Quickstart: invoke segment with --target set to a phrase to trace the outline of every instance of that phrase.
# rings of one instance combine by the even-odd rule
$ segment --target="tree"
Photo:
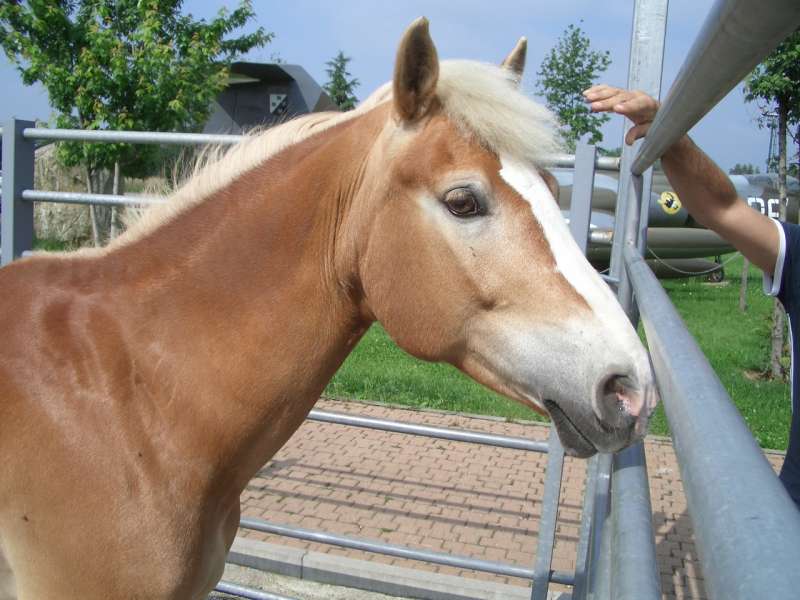
[[[603,139],[599,128],[611,117],[607,114],[593,114],[585,102],[581,92],[593,84],[600,74],[606,71],[611,62],[610,53],[606,51],[595,51],[590,48],[590,40],[584,33],[580,26],[570,24],[541,64],[536,85],[537,92],[544,98],[547,105],[558,117],[562,125],[561,134],[568,148],[573,151],[578,140],[585,134],[590,134],[590,143],[597,143]]]
[[[356,105],[358,101],[353,91],[361,84],[356,78],[348,79],[352,76],[347,70],[347,65],[351,58],[345,56],[341,50],[334,58],[326,63],[328,67],[326,70],[329,80],[323,87],[333,102],[343,111],[347,111],[353,109]]]
[[[744,174],[745,175],[760,174],[760,168],[750,163],[743,164],[737,163],[729,170],[729,174],[740,175]]]
[[[194,131],[208,118],[213,98],[225,86],[230,62],[238,55],[270,41],[273,35],[259,27],[254,32],[236,37],[227,37],[255,17],[250,0],[244,0],[231,13],[223,9],[209,22],[181,14],[182,0],[30,0],[26,3],[8,2],[0,4],[0,43],[9,59],[16,65],[26,86],[40,81],[47,90],[56,126],[61,128],[173,131]],[[122,172],[141,175],[161,157],[158,147],[121,144],[90,144],[64,143],[59,145],[58,157],[67,166],[81,165],[85,172],[87,189],[90,193],[98,189],[100,173],[114,167],[118,183]],[[97,212],[92,206],[95,243],[100,242]]]
[[[780,218],[785,221],[786,215],[787,191],[787,131],[790,126],[800,127],[800,28],[781,43],[747,78],[745,86],[745,95],[746,101],[758,101],[763,115],[773,111],[777,112],[778,122],[778,192],[780,199]],[[776,300],[773,315],[773,324],[770,369],[771,376],[775,378],[783,377],[784,371],[781,359],[784,345],[785,315],[780,303]]]
[[[622,147],[620,146],[614,147],[616,148],[607,149],[601,146],[597,146],[597,151],[601,156],[614,157],[621,157],[622,153]]]

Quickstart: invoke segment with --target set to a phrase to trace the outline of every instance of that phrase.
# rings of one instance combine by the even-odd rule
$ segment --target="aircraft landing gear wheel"
[[[715,257],[715,261],[720,267],[707,275],[707,281],[711,283],[720,283],[724,280],[725,276],[724,268],[722,264],[721,256]]]
[[[708,282],[713,283],[721,283],[725,277],[724,268],[720,268],[708,274],[707,278]]]

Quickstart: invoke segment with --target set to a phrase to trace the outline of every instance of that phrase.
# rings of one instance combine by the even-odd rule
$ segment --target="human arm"
[[[714,231],[730,243],[754,264],[769,275],[773,275],[781,244],[781,231],[772,220],[751,208],[738,195],[730,180],[708,156],[686,135],[672,145],[661,158],[662,168],[682,203],[696,221]],[[593,112],[614,112],[628,117],[635,125],[626,134],[626,143],[631,144],[637,139],[645,136],[659,107],[658,102],[643,92],[624,90],[605,85],[597,85],[585,91],[584,95]]]

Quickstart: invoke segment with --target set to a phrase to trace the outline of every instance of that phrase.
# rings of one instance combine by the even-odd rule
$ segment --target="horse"
[[[0,270],[0,456],[0,577],[9,598],[200,600],[218,582],[240,518],[239,496],[250,479],[296,431],[331,377],[371,324],[378,321],[401,348],[420,359],[450,363],[484,385],[551,417],[567,452],[578,457],[618,450],[642,438],[657,398],[649,358],[615,297],[573,242],[554,199],[555,186],[542,161],[557,145],[553,116],[518,90],[525,56],[524,38],[500,66],[467,61],[440,61],[424,18],[409,26],[399,44],[392,80],[350,113],[310,114],[247,138],[223,156],[202,166],[165,206],[152,209],[107,248],[24,258]]]

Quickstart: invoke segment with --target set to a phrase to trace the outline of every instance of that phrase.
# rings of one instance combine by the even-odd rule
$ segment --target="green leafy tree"
[[[621,157],[622,153],[622,147],[620,146],[613,148],[607,149],[601,146],[597,146],[597,151],[601,156],[614,157]]]
[[[786,218],[787,186],[787,136],[789,128],[795,127],[794,138],[798,138],[800,123],[800,28],[783,41],[748,77],[745,84],[745,100],[758,102],[764,116],[773,111],[777,113],[778,125],[778,193],[781,199],[780,210],[781,220]],[[781,378],[785,375],[782,358],[784,344],[785,314],[780,304],[776,299],[773,315],[773,325],[770,364],[770,373],[773,378]]]
[[[610,52],[591,50],[590,41],[579,25],[570,24],[554,46],[546,56],[538,71],[537,92],[544,98],[547,105],[558,117],[562,125],[561,134],[567,146],[574,151],[577,140],[586,134],[590,134],[590,143],[597,143],[603,139],[599,128],[611,117],[606,114],[593,114],[584,101],[582,91],[590,87],[611,63]]]
[[[30,0],[0,3],[0,43],[10,61],[15,63],[26,86],[40,81],[47,90],[56,126],[64,128],[169,131],[195,131],[207,119],[213,99],[225,85],[230,63],[236,56],[269,42],[273,35],[260,28],[248,34],[231,37],[232,33],[246,25],[255,16],[250,0],[244,0],[232,11],[222,10],[211,20],[199,20],[181,13],[183,0]],[[145,145],[64,143],[59,145],[58,157],[67,166],[81,165],[85,171],[88,191],[98,189],[99,174],[114,167],[118,182],[122,171],[129,175],[142,175],[164,156],[159,148]],[[93,218],[96,244],[99,240],[97,219]]]
[[[736,163],[733,168],[729,169],[729,174],[738,175],[745,175],[760,174],[760,168],[750,163]]]
[[[355,90],[360,84],[357,78],[352,78],[347,69],[347,64],[351,61],[351,57],[346,57],[341,49],[334,58],[326,63],[328,67],[326,70],[329,80],[323,87],[331,99],[341,110],[346,111],[353,109],[356,105],[358,101],[354,93]]]

